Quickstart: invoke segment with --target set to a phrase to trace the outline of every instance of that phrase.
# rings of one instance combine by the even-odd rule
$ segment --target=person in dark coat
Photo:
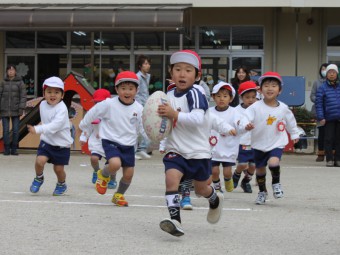
[[[235,107],[239,105],[239,96],[237,92],[241,83],[251,80],[247,69],[245,66],[239,66],[236,70],[234,78],[231,81],[231,83],[233,87],[236,92],[236,94],[233,100],[229,105]]]
[[[17,76],[16,69],[15,65],[9,65],[6,69],[6,74],[4,79],[0,85],[0,113],[2,121],[3,131],[4,155],[18,155],[17,148],[18,148],[19,132],[19,125],[20,117],[23,113],[26,106],[26,86],[23,81],[22,78]],[[12,123],[12,142],[10,139],[10,120]]]

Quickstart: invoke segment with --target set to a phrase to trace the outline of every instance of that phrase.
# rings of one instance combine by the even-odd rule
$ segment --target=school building
[[[63,78],[72,70],[83,75],[94,88],[107,88],[114,94],[113,83],[115,75],[122,69],[136,70],[135,62],[138,55],[145,54],[152,58],[150,92],[164,88],[168,74],[168,66],[170,55],[180,49],[191,49],[197,51],[202,58],[203,77],[212,84],[221,79],[228,81],[234,76],[234,69],[243,64],[258,75],[267,71],[276,71],[285,76],[305,76],[305,102],[307,109],[311,106],[309,95],[314,80],[318,78],[318,71],[321,63],[326,62],[340,64],[340,2],[336,0],[323,1],[319,0],[254,0],[250,1],[240,0],[212,0],[208,1],[198,0],[175,1],[153,0],[123,0],[115,1],[103,0],[91,1],[87,0],[61,1],[15,0],[2,0],[0,6],[0,74],[3,78],[6,65],[10,63],[16,65],[19,73],[24,79],[29,97],[34,98],[42,95],[41,85],[44,79],[55,74]]]

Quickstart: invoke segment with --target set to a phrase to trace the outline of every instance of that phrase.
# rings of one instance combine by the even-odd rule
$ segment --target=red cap
[[[93,95],[93,100],[96,102],[100,102],[108,98],[111,98],[111,95],[109,91],[105,89],[99,89],[95,91]]]
[[[125,71],[121,72],[116,76],[115,85],[116,86],[123,82],[132,82],[139,86],[139,80],[137,76],[134,72],[130,71]]]
[[[238,94],[241,95],[246,92],[252,90],[256,91],[257,89],[256,83],[252,81],[247,81],[242,83],[241,83],[238,90]]]
[[[279,73],[275,72],[267,72],[261,76],[258,80],[258,82],[260,86],[262,85],[262,81],[267,78],[273,78],[279,80],[281,84],[281,86],[283,85],[283,81],[282,78]]]

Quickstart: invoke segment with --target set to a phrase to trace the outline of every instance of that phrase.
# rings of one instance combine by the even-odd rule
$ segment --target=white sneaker
[[[273,195],[275,199],[282,198],[284,197],[283,191],[281,189],[281,184],[279,183],[274,184],[272,185],[273,191]]]
[[[144,151],[139,151],[134,154],[138,156],[142,159],[149,159],[152,157],[149,155]]]
[[[258,196],[255,202],[256,204],[261,205],[265,204],[265,203],[267,197],[267,193],[265,192],[260,192],[259,191]]]
[[[140,160],[143,159],[139,156],[135,154],[135,160]]]
[[[209,209],[207,216],[207,220],[210,224],[214,224],[218,222],[220,220],[221,214],[223,207],[224,196],[223,193],[219,192],[216,192],[216,193],[219,198],[219,203],[218,207],[214,209],[210,208]]]
[[[164,220],[160,222],[160,228],[164,231],[174,236],[178,236],[177,237],[184,235],[184,232],[181,225],[177,220],[169,219],[164,219]]]

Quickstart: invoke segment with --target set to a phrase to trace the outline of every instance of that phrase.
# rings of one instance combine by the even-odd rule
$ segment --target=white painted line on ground
[[[89,205],[110,206],[115,206],[111,203],[101,203],[85,202],[65,201],[64,202],[60,201],[42,201],[22,200],[0,200],[0,203],[34,203],[51,204],[55,204],[76,205]],[[262,211],[250,208],[223,208],[224,211]],[[148,205],[144,205],[130,204],[129,207],[133,207],[154,208],[167,208],[167,206]],[[208,208],[206,207],[193,207],[195,211],[196,210],[208,210]]]

